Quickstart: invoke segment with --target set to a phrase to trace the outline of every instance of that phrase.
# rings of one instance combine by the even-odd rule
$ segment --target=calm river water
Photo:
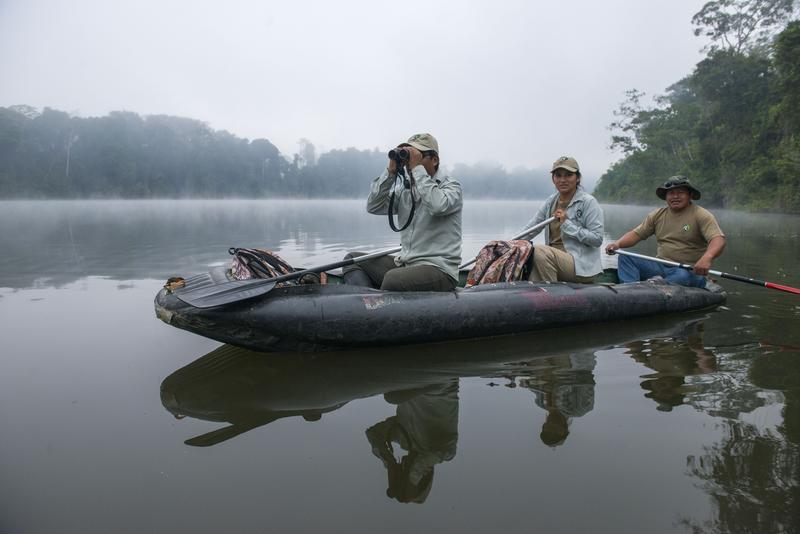
[[[366,214],[360,201],[176,201],[0,202],[0,418],[0,533],[211,532],[554,532],[798,532],[800,510],[800,296],[724,280],[728,305],[710,312],[615,323],[479,341],[316,355],[248,353],[165,325],[154,316],[152,299],[167,277],[201,271],[227,261],[229,246],[260,246],[274,249],[293,265],[335,262],[348,250],[382,249],[397,242],[385,219]],[[716,213],[730,241],[714,268],[799,287],[800,217]],[[473,202],[464,207],[464,257],[471,257],[485,241],[514,236],[539,206],[537,202]],[[616,237],[640,221],[649,208],[605,205],[608,238]],[[652,254],[654,242],[636,249]]]

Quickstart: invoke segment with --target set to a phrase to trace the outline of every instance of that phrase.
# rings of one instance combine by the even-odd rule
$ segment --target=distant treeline
[[[729,0],[709,3],[693,18],[697,33],[712,37],[707,56],[698,63],[693,73],[668,88],[667,93],[655,99],[655,107],[646,110],[641,104],[643,93],[632,89],[616,114],[618,120],[611,125],[613,132],[611,147],[623,150],[624,157],[602,176],[594,191],[599,200],[630,203],[653,203],[656,184],[675,174],[687,175],[703,191],[703,204],[745,210],[800,213],[800,22],[787,22],[792,13],[792,0]]]
[[[164,115],[143,116],[130,112],[113,112],[104,117],[82,118],[48,108],[40,111],[29,106],[19,105],[0,109],[0,198],[125,198],[234,197],[257,198],[292,197],[366,197],[370,183],[386,165],[385,151],[355,149],[333,150],[318,155],[310,142],[302,140],[297,154],[287,158],[267,139],[245,140],[225,131],[213,130],[201,121]],[[553,191],[546,170],[519,169],[507,172],[500,164],[456,165],[451,165],[454,176],[463,184],[466,197],[515,198],[541,198]]]

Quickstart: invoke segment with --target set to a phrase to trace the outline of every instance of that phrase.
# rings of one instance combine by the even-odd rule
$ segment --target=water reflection
[[[556,396],[563,400],[572,397],[564,380],[570,373],[568,356],[545,357],[542,362],[527,360],[518,363],[515,358],[534,358],[518,345],[479,344],[484,353],[465,352],[466,344],[440,345],[413,349],[385,350],[380,354],[364,352],[342,353],[312,357],[301,355],[266,355],[231,346],[223,346],[167,377],[161,385],[161,402],[173,415],[229,423],[225,427],[186,440],[186,444],[201,447],[215,445],[253,429],[286,417],[301,417],[307,421],[317,421],[327,413],[339,409],[352,400],[382,395],[386,402],[395,406],[395,414],[368,427],[365,434],[373,453],[383,463],[388,479],[387,496],[402,502],[424,503],[432,487],[435,465],[455,458],[458,438],[458,378],[469,376],[499,377],[520,383],[537,391],[559,392]],[[569,415],[576,414],[566,403],[557,401],[557,408]],[[594,383],[590,370],[587,382]]]
[[[388,473],[387,496],[402,502],[424,502],[431,490],[436,465],[454,459],[458,447],[459,377],[486,377],[533,391],[536,405],[547,412],[540,434],[541,443],[554,448],[566,441],[572,419],[588,416],[594,407],[596,351],[625,345],[642,336],[671,338],[691,327],[684,321],[658,320],[626,321],[610,325],[559,330],[559,335],[533,334],[474,341],[316,355],[300,354],[263,354],[225,345],[167,376],[161,384],[161,402],[172,415],[228,423],[225,427],[186,440],[186,445],[213,446],[253,429],[286,417],[301,417],[307,421],[316,421],[353,400],[383,395],[384,400],[395,407],[395,414],[381,421],[375,421],[365,428],[366,439]],[[706,317],[698,314],[692,323]]]
[[[57,287],[87,276],[102,276],[118,279],[166,278],[173,275],[200,272],[217,263],[230,260],[227,251],[230,246],[260,246],[282,251],[291,261],[306,256],[327,257],[329,248],[338,260],[342,255],[342,240],[354,240],[364,246],[396,237],[379,235],[361,221],[369,216],[363,210],[363,201],[226,201],[204,200],[188,201],[155,200],[151,201],[80,201],[0,202],[0,245],[6,253],[0,260],[0,287],[29,287],[35,284],[44,284]]]
[[[800,348],[796,347],[767,346],[764,356],[755,360],[749,372],[750,378],[755,385],[761,388],[780,391],[783,395],[784,403],[782,414],[782,424],[778,428],[779,432],[795,445],[800,445]],[[800,485],[800,476],[797,481]]]
[[[657,402],[657,409],[661,411],[670,411],[675,407],[684,404],[686,397],[698,391],[698,386],[687,383],[687,377],[712,373],[717,370],[716,357],[712,349],[705,346],[703,340],[703,323],[689,323],[684,331],[678,332],[675,337],[637,340],[626,345],[628,352],[634,360],[646,366],[655,372],[642,376],[641,388],[648,392],[644,396]]]
[[[357,517],[364,529],[394,531],[427,529],[488,530],[499,520],[508,529],[530,530],[530,518],[518,511],[532,509],[542,531],[642,530],[673,532],[676,519],[697,532],[797,532],[800,513],[800,386],[800,304],[792,295],[722,280],[729,293],[728,305],[710,314],[608,323],[595,328],[562,329],[479,344],[465,343],[299,359],[293,356],[218,352],[176,372],[163,383],[163,405],[185,420],[174,422],[151,391],[191,353],[200,356],[216,344],[161,324],[152,316],[152,296],[166,276],[227,260],[226,248],[235,243],[275,247],[288,261],[336,261],[346,249],[392,245],[396,238],[382,221],[363,212],[363,200],[328,202],[213,201],[109,202],[0,202],[0,314],[4,321],[0,396],[2,496],[0,502],[0,531],[55,532],[66,524],[88,524],[86,532],[123,522],[132,530],[211,531],[324,531],[333,518]],[[418,498],[428,488],[424,507],[401,507],[384,493],[396,478],[372,452],[367,430],[393,416],[398,423],[388,436],[397,465],[418,453],[399,429],[402,401],[446,395],[455,384],[460,426],[429,425],[458,440],[451,460],[446,446],[427,445],[443,461],[432,466],[429,486],[424,476],[407,479],[423,492],[397,490],[397,495]],[[750,215],[714,212],[731,240],[717,268],[800,287],[800,217]],[[468,202],[464,209],[465,255],[500,235],[513,236],[531,215],[532,202]],[[648,208],[606,207],[606,229],[614,238],[641,221]],[[595,360],[590,375],[573,359],[584,354]],[[695,346],[693,329],[680,323],[700,316]]]
[[[797,532],[800,515],[800,350],[791,350],[781,353],[767,353],[754,361],[749,373],[754,386],[779,392],[783,394],[782,423],[771,427],[739,419],[723,419],[720,424],[723,437],[720,441],[704,448],[703,454],[688,456],[687,461],[688,471],[712,498],[716,509],[716,517],[707,524],[699,525],[687,520],[683,522],[697,531],[728,532]]]
[[[519,380],[519,385],[529,389],[535,393],[535,403],[547,412],[540,434],[541,441],[546,445],[556,447],[563,444],[569,434],[569,426],[572,419],[586,415],[594,408],[595,389],[594,370],[596,362],[593,352],[578,352],[571,354],[544,358],[539,364],[539,369],[533,370]]]
[[[715,518],[702,524],[688,519],[681,520],[682,525],[696,532],[796,532],[800,515],[800,350],[792,346],[779,346],[763,343],[710,347],[704,343],[705,322],[687,323],[676,336],[631,342],[625,345],[631,357],[655,372],[644,375],[641,385],[646,397],[656,401],[658,411],[667,411],[684,404],[715,417],[722,437],[719,441],[703,447],[703,454],[687,456],[687,471],[713,500]],[[769,415],[780,406],[780,419]]]
[[[22,288],[38,285],[60,286],[88,276],[102,276],[121,280],[151,278],[160,279],[206,270],[210,265],[229,260],[227,249],[232,246],[259,246],[277,250],[287,261],[305,265],[307,257],[322,264],[340,259],[344,252],[354,248],[379,249],[394,245],[397,238],[383,221],[366,213],[362,199],[346,200],[158,200],[136,201],[0,201],[0,247],[5,253],[0,259],[0,287]],[[715,212],[731,243],[714,268],[796,286],[800,284],[795,265],[800,253],[800,217],[794,216]],[[472,256],[489,240],[515,235],[539,205],[536,201],[469,201],[464,208],[464,258]],[[638,223],[651,208],[636,206],[608,206],[604,206],[608,237],[617,237]],[[653,253],[655,242],[641,245],[644,252]]]
[[[396,414],[368,428],[366,434],[374,455],[382,461],[388,475],[387,496],[402,502],[423,503],[431,490],[435,465],[455,458],[458,438],[458,379],[452,379],[446,382],[421,388],[386,393],[384,397],[387,402],[397,405]],[[405,453],[400,459],[396,459],[393,444],[397,444]]]

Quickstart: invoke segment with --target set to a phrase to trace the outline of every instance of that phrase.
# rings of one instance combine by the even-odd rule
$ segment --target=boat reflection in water
[[[663,318],[620,322],[593,327],[567,328],[521,335],[469,341],[319,354],[262,354],[226,344],[171,374],[161,383],[161,404],[175,416],[230,423],[226,427],[186,440],[186,445],[210,446],[285,417],[300,417],[312,422],[352,401],[380,395],[396,408],[395,415],[371,425],[365,432],[373,453],[384,464],[388,474],[387,495],[402,502],[424,502],[431,489],[435,465],[454,459],[458,443],[459,381],[461,377],[495,378],[509,386],[529,388],[535,395],[535,403],[548,413],[539,435],[544,444],[555,448],[567,439],[571,419],[587,415],[593,408],[595,351],[627,345],[643,338],[671,338],[688,328],[685,320]],[[705,316],[695,315],[693,323]]]

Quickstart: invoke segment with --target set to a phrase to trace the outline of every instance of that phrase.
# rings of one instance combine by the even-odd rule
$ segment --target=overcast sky
[[[0,106],[19,104],[60,109],[80,116],[98,116],[113,110],[191,117],[246,138],[268,138],[287,156],[297,151],[300,138],[308,138],[318,149],[392,147],[413,133],[428,131],[438,137],[443,163],[496,161],[508,166],[544,167],[563,154],[576,156],[588,181],[593,181],[619,156],[608,150],[609,124],[627,89],[638,88],[653,96],[692,71],[704,42],[692,35],[691,16],[701,8],[704,0],[467,1],[296,1],[35,0],[0,0]]]

